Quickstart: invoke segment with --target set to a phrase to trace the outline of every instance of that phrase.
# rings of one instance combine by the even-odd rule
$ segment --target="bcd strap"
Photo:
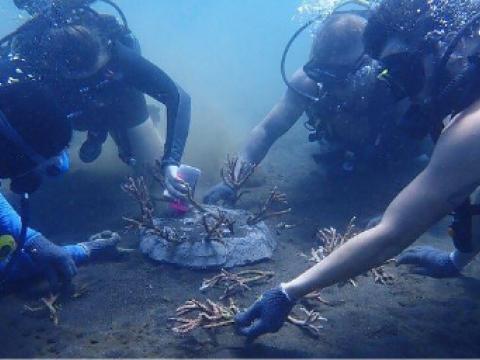
[[[0,238],[0,262],[3,261],[7,260],[14,252],[16,248],[16,243],[14,239],[11,235],[1,235]]]
[[[473,251],[472,230],[473,225],[472,220],[473,216],[477,216],[480,215],[480,205],[472,205],[470,199],[468,199],[452,213],[453,220],[449,228],[449,234],[452,238],[456,249],[464,253],[469,253]]]

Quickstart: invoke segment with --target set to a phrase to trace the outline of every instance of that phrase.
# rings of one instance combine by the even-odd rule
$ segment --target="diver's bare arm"
[[[295,93],[289,89],[262,122],[253,129],[244,148],[240,154],[240,158],[245,161],[250,163],[259,164],[266,155],[273,144],[291,128],[300,117],[306,109],[307,103],[306,99]],[[294,75],[292,82],[295,86],[306,92],[314,94],[316,86],[304,73],[300,68]]]
[[[474,106],[459,117],[455,124],[442,136],[436,148],[429,166],[404,190],[396,198],[389,206],[380,224],[376,227],[359,235],[340,248],[319,264],[286,285],[287,292],[295,298],[304,296],[314,290],[323,288],[359,275],[393,257],[412,243],[434,223],[464,201],[479,183],[480,175],[480,107]]]

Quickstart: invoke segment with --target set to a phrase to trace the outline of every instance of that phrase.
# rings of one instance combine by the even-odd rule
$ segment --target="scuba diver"
[[[24,285],[28,285],[37,280],[48,280],[52,291],[57,291],[62,284],[68,284],[77,272],[77,266],[86,264],[93,260],[102,259],[115,253],[119,237],[114,233],[108,238],[94,240],[69,246],[57,246],[39,232],[29,227],[29,197],[40,185],[45,176],[58,176],[67,171],[69,166],[69,160],[65,150],[70,141],[72,133],[71,125],[65,121],[65,114],[56,100],[51,98],[50,90],[28,76],[31,71],[25,63],[17,60],[0,61],[0,179],[11,179],[10,188],[12,192],[21,195],[21,211],[20,216],[0,193],[0,293]]]
[[[284,69],[286,57],[291,46],[300,33],[313,24],[315,20],[302,27],[289,42],[282,59],[283,77],[288,87],[284,96],[273,108],[263,121],[253,129],[245,146],[238,156],[238,174],[243,163],[257,166],[264,159],[273,144],[288,131],[305,112],[308,118],[306,126],[310,132],[309,141],[319,141],[324,151],[315,158],[325,166],[328,175],[332,178],[360,171],[381,171],[392,165],[421,155],[421,142],[410,138],[397,129],[395,121],[400,117],[404,107],[395,103],[395,98],[385,83],[377,80],[382,70],[380,63],[365,54],[362,38],[370,12],[369,4],[362,1],[348,1],[335,9],[333,13],[324,20],[316,32],[314,39],[309,62],[295,73],[291,81],[287,80]],[[236,197],[233,189],[223,182],[211,188],[204,200],[208,203],[231,203]]]
[[[87,131],[87,138],[80,149],[80,158],[85,162],[93,162],[100,154],[109,133],[118,146],[120,159],[142,173],[162,155],[162,141],[149,116],[144,93],[167,106],[167,132],[161,167],[168,193],[174,197],[183,198],[188,192],[178,173],[189,130],[190,120],[190,96],[159,68],[141,56],[139,44],[129,29],[124,15],[120,12],[123,24],[119,23],[113,16],[99,14],[88,5],[95,1],[68,0],[60,1],[16,0],[17,5],[33,14],[31,24],[26,24],[12,36],[7,37],[11,56],[20,58],[30,63],[35,70],[32,76],[49,85],[55,97],[62,103],[75,130]],[[111,1],[101,0],[113,5]]]
[[[455,210],[451,232],[457,249],[450,253],[431,248],[414,248],[400,256],[399,263],[415,265],[422,274],[439,277],[460,276],[462,270],[480,251],[480,230],[477,218],[479,207],[470,203],[471,195],[480,184],[480,88],[477,83],[480,73],[480,10],[476,1],[448,2],[437,0],[384,0],[371,16],[364,37],[367,53],[384,64],[385,78],[399,98],[410,98],[411,106],[402,122],[404,127],[410,129],[412,137],[430,134],[436,141],[435,150],[427,167],[392,201],[378,225],[354,237],[317,265],[295,279],[267,292],[251,307],[235,319],[239,332],[252,340],[260,335],[280,329],[297,300],[312,292],[353,278],[387,261],[405,249],[439,220]]]

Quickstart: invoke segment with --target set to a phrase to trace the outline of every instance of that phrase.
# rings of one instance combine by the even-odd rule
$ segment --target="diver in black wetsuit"
[[[190,97],[166,73],[141,56],[138,42],[125,24],[119,24],[113,16],[98,14],[87,6],[77,5],[89,1],[59,1],[63,8],[44,11],[47,1],[26,1],[29,11],[38,17],[36,12],[49,14],[16,36],[11,42],[11,56],[24,59],[36,69],[34,75],[50,86],[54,95],[66,108],[68,116],[76,130],[88,132],[87,140],[80,150],[80,158],[86,162],[93,162],[100,154],[102,145],[109,133],[116,142],[121,160],[141,170],[159,158],[162,151],[160,138],[152,122],[148,120],[148,111],[144,94],[149,95],[167,107],[167,135],[161,164],[167,188],[170,194],[176,197],[183,197],[186,190],[177,174],[188,134],[190,119]]]
[[[85,8],[81,8],[61,17],[52,24],[46,21],[17,36],[12,42],[10,55],[24,59],[32,64],[36,70],[34,76],[51,86],[55,96],[66,108],[68,115],[76,130],[88,131],[88,137],[81,149],[81,158],[87,162],[93,161],[100,155],[101,147],[109,132],[119,147],[120,158],[131,165],[154,161],[161,155],[160,139],[151,121],[148,121],[148,112],[144,94],[149,95],[167,107],[167,137],[161,162],[167,188],[171,194],[182,198],[186,190],[177,173],[187,138],[190,121],[190,97],[166,73],[140,55],[138,43],[129,30],[122,26],[112,16],[100,15]]]

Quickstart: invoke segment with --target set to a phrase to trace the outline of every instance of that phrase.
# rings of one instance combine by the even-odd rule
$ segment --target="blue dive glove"
[[[398,257],[397,264],[410,264],[417,267],[412,271],[417,274],[438,278],[456,277],[460,275],[460,270],[456,267],[451,258],[450,253],[427,246],[422,246],[416,247],[407,250]]]
[[[237,197],[236,191],[223,182],[221,182],[214,186],[208,191],[203,200],[205,204],[209,204],[211,205],[218,204],[221,202],[231,206],[235,204]]]
[[[41,235],[28,239],[24,249],[30,256],[34,263],[38,265],[42,273],[48,281],[53,291],[58,290],[60,283],[69,283],[76,274],[77,270],[75,263],[71,255],[63,248],[54,244]]]
[[[296,302],[289,299],[280,286],[264,293],[253,305],[244,312],[238,314],[235,318],[235,323],[237,330],[241,335],[246,336],[249,341],[253,341],[258,337],[267,333],[274,333],[280,330],[287,318]]]

